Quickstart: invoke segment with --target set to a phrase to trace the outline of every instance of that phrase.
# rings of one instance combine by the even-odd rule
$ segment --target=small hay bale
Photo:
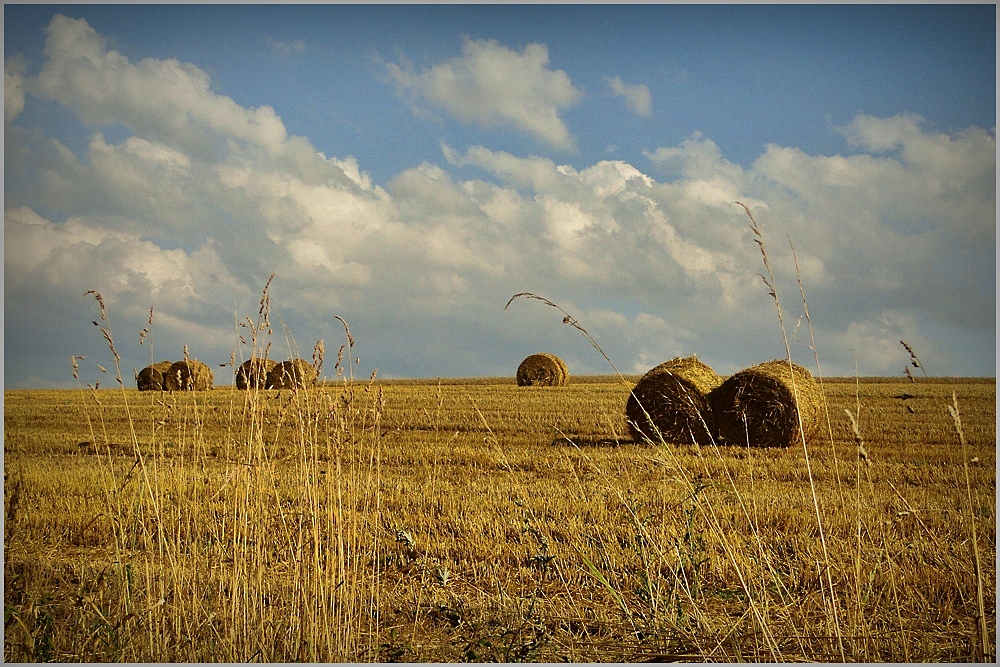
[[[303,388],[315,384],[318,378],[315,367],[307,361],[302,359],[292,359],[277,364],[268,372],[267,377],[266,389],[292,389]]]
[[[278,364],[274,360],[263,358],[251,358],[243,363],[237,370],[235,376],[235,383],[237,388],[243,390],[254,388],[262,389],[266,387],[268,373]]]
[[[139,391],[162,391],[166,389],[164,380],[164,376],[169,370],[172,364],[170,360],[166,360],[149,365],[141,370],[136,376],[137,387]]]
[[[568,371],[566,365],[558,356],[547,353],[531,354],[523,360],[517,369],[516,378],[518,386],[565,386],[568,382]]]
[[[646,440],[656,443],[661,441],[679,444],[697,443],[705,446],[713,442],[714,425],[711,408],[707,398],[708,394],[722,383],[722,379],[708,366],[694,356],[674,358],[651,369],[644,374],[630,394],[625,409],[628,428],[633,439],[638,443]]]
[[[200,391],[214,389],[214,375],[211,369],[204,363],[196,359],[177,361],[171,365],[164,377],[164,387],[170,391]]]
[[[720,440],[728,444],[755,447],[788,447],[801,442],[799,423],[800,416],[805,437],[809,438],[817,429],[823,402],[820,386],[807,369],[784,360],[775,360],[753,366],[733,375],[712,392],[709,398],[715,417]]]

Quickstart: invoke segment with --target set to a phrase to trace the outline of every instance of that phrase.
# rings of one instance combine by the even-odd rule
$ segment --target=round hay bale
[[[705,446],[713,442],[714,424],[707,395],[722,383],[722,378],[695,356],[674,358],[651,369],[644,374],[630,394],[625,409],[628,429],[635,442],[646,440],[656,443],[661,441],[679,444],[697,443]]]
[[[293,359],[276,364],[267,374],[266,389],[292,389],[303,388],[315,384],[317,380],[317,373],[313,365],[304,359]]]
[[[559,357],[555,355],[549,354],[548,356],[552,357],[559,365],[562,371],[562,375],[564,379],[563,385],[569,384],[569,373],[568,368],[564,360]]]
[[[182,360],[174,363],[170,366],[164,377],[164,388],[170,391],[194,391],[211,390],[214,386],[214,376],[212,370],[204,363],[195,359],[190,359],[186,361]]]
[[[753,366],[733,375],[712,392],[709,398],[715,417],[719,439],[728,444],[755,447],[788,447],[801,442],[799,423],[800,416],[806,440],[817,430],[823,401],[820,387],[808,370],[796,364],[789,365],[788,360],[775,360]]]
[[[243,390],[254,388],[262,389],[266,387],[267,383],[267,374],[278,364],[274,360],[263,358],[251,358],[243,363],[237,370],[235,376],[235,383],[237,388]]]
[[[166,389],[164,382],[164,376],[168,371],[173,362],[166,360],[149,365],[141,370],[136,376],[137,387],[139,391],[162,391]]]
[[[565,386],[568,382],[568,371],[566,365],[558,356],[547,353],[531,354],[523,360],[517,369],[516,378],[518,386]]]

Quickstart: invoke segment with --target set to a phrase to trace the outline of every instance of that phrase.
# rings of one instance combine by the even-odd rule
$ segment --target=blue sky
[[[788,240],[795,244],[823,375],[899,375],[909,359],[898,340],[908,340],[934,375],[995,375],[995,229],[996,21],[994,5],[704,5],[299,5],[7,5],[5,9],[5,388],[72,386],[70,355],[108,367],[87,288],[104,294],[126,377],[152,360],[182,358],[183,347],[216,367],[217,384],[231,383],[230,357],[248,357],[235,321],[256,313],[261,288],[273,271],[272,308],[305,358],[319,338],[333,351],[343,342],[342,316],[357,340],[358,374],[391,377],[511,376],[522,358],[539,350],[560,354],[575,374],[610,372],[606,362],[550,308],[527,300],[502,308],[512,294],[529,290],[554,300],[581,320],[623,372],[640,372],[675,355],[696,353],[723,375],[785,353],[774,307],[758,275],[764,268],[737,199],[748,204],[763,227],[795,360],[816,370]],[[153,342],[138,340],[153,307]],[[271,356],[292,354],[281,335]]]

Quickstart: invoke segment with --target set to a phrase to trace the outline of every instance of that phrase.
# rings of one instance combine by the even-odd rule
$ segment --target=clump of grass
[[[750,221],[750,229],[754,237],[754,242],[758,246],[767,275],[760,275],[774,303],[782,335],[789,373],[791,393],[796,410],[797,422],[806,468],[808,474],[816,521],[823,554],[823,560],[826,571],[827,599],[829,603],[841,659],[844,660],[844,648],[841,633],[837,600],[830,571],[830,559],[810,461],[807,443],[806,425],[803,419],[803,402],[800,395],[782,310],[762,231],[749,208],[741,202],[735,203],[744,209]],[[807,309],[803,291],[803,303],[807,313]]]
[[[976,635],[975,650],[975,658],[977,662],[990,661],[995,661],[996,656],[990,638],[984,603],[984,593],[983,572],[977,535],[975,509],[973,502],[969,468],[969,457],[966,444],[957,397],[953,391],[951,404],[947,407],[952,418],[961,446],[961,452],[969,519],[970,549],[973,562],[976,588],[976,606],[978,631]],[[915,355],[911,352],[911,356],[916,359]]]
[[[371,653],[379,640],[380,575],[373,568],[382,545],[367,528],[379,517],[380,421],[384,408],[380,389],[371,384],[360,388],[352,375],[353,362],[340,367],[340,359],[353,360],[353,338],[344,322],[348,340],[338,358],[338,383],[328,388],[307,385],[276,401],[257,389],[245,392],[242,403],[229,398],[231,413],[214,423],[218,409],[205,394],[166,394],[146,412],[155,422],[134,424],[125,387],[113,401],[92,385],[86,407],[97,463],[99,493],[86,504],[94,512],[78,532],[93,535],[95,525],[110,528],[110,539],[100,538],[113,552],[100,578],[100,599],[84,597],[58,631],[40,630],[34,605],[46,586],[66,586],[45,573],[57,565],[49,555],[23,580],[24,603],[9,608],[8,621],[24,628],[22,650],[5,650],[6,657],[100,661],[243,661],[247,660],[349,662]],[[249,323],[256,351],[268,345],[270,300],[265,286],[257,321]],[[134,458],[121,459],[118,438],[118,405],[125,409]],[[101,307],[101,332],[115,360],[119,361],[102,296],[91,290]],[[8,558],[22,563],[24,541],[6,542]],[[19,495],[13,493],[6,507],[8,519],[18,520]],[[323,365],[324,347],[321,340],[313,350],[313,374]],[[73,575],[88,586],[97,586],[91,574]],[[72,357],[73,373],[79,380],[81,356]],[[95,628],[85,640],[78,634],[86,627]],[[79,653],[66,652],[75,642]]]

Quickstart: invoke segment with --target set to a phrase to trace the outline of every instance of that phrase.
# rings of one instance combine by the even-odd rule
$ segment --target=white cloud
[[[385,64],[386,72],[401,94],[415,104],[419,99],[466,123],[476,123],[489,127],[501,125],[515,128],[558,148],[573,148],[574,141],[559,112],[576,104],[582,95],[564,71],[550,69],[547,47],[543,44],[528,44],[520,53],[493,40],[477,40],[465,38],[460,56],[418,72],[409,61]]]
[[[103,226],[98,219],[70,218],[60,224],[46,220],[28,207],[6,210],[4,220],[5,244],[5,280],[12,285],[30,285],[45,284],[61,291],[75,292],[87,288],[96,288],[107,297],[131,301],[152,298],[176,308],[190,308],[189,300],[213,299],[215,295],[209,291],[212,282],[235,283],[224,268],[216,250],[210,244],[191,254],[179,249],[165,249],[134,234]]]
[[[25,69],[25,64],[22,58],[14,56],[5,60],[4,73],[4,107],[5,123],[9,123],[16,118],[23,112],[25,103],[23,73]]]
[[[865,320],[849,322],[845,329],[830,336],[830,343],[849,351],[855,356],[860,375],[866,374],[866,369],[879,368],[881,373],[901,376],[909,363],[909,357],[899,341],[904,340],[917,351],[923,364],[932,369],[944,367],[947,354],[942,349],[939,343],[921,333],[921,324],[912,313],[886,309]],[[840,371],[843,375],[854,374],[852,368],[847,371]]]
[[[212,93],[209,89],[209,76],[196,67],[170,59],[164,60],[144,59],[134,64],[118,52],[106,49],[106,42],[83,19],[73,19],[57,14],[48,26],[45,53],[48,58],[36,81],[40,93],[75,110],[85,122],[97,125],[118,122],[154,139],[183,146],[196,155],[218,147],[218,134],[222,133],[231,139],[276,151],[286,137],[286,130],[271,108],[266,106],[255,109],[245,109],[229,98]]]
[[[797,321],[801,306],[787,239],[794,241],[826,374],[852,374],[856,349],[862,374],[899,373],[905,361],[898,339],[918,344],[939,373],[991,373],[949,353],[947,334],[976,344],[995,328],[995,132],[974,128],[952,133],[933,132],[912,117],[881,119],[860,116],[844,131],[855,151],[848,155],[818,156],[774,144],[747,168],[729,161],[712,140],[696,133],[678,145],[649,150],[650,170],[615,159],[576,168],[542,156],[519,156],[481,146],[458,150],[442,144],[442,159],[405,168],[382,188],[352,158],[324,157],[305,137],[287,137],[281,120],[268,109],[262,116],[208,90],[208,76],[190,64],[148,59],[135,64],[115,53],[85,23],[57,17],[50,27],[48,58],[37,75],[22,74],[26,94],[55,99],[88,123],[127,125],[132,135],[116,140],[95,131],[80,154],[24,126],[21,116],[8,126],[8,208],[5,214],[5,302],[11,355],[34,367],[9,371],[20,376],[67,373],[63,359],[82,352],[77,324],[93,318],[81,292],[93,288],[105,294],[115,320],[138,331],[152,306],[160,313],[155,338],[166,351],[189,344],[203,360],[227,361],[237,336],[232,319],[256,311],[260,288],[273,271],[272,307],[303,348],[341,328],[334,315],[346,316],[369,364],[387,375],[508,373],[529,351],[563,351],[576,373],[609,371],[587,342],[562,325],[559,314],[524,305],[503,312],[503,304],[515,292],[535,291],[555,300],[580,319],[623,370],[637,372],[678,354],[696,353],[722,373],[784,354],[773,305],[757,275],[764,267],[738,200],[750,205],[762,226],[787,322]],[[126,336],[120,343],[132,366],[149,353]],[[812,354],[800,333],[793,343],[798,362],[812,363]],[[154,110],[134,90],[149,92],[164,109]]]
[[[652,97],[648,87],[642,84],[626,84],[618,77],[611,77],[605,79],[612,92],[616,95],[624,98],[629,108],[635,113],[644,117],[650,117],[653,115],[652,104]]]

